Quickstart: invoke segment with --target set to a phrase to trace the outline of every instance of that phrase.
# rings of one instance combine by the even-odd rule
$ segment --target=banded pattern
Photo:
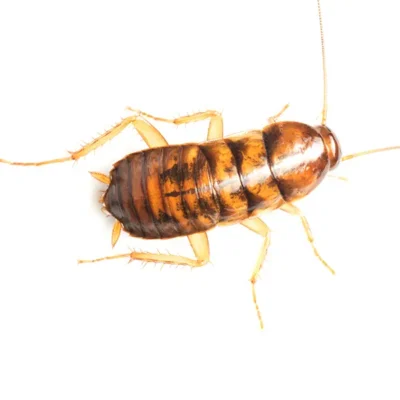
[[[104,197],[105,207],[113,216],[121,222],[124,228],[130,235],[149,239],[178,237],[209,230],[217,224],[220,216],[219,203],[216,198],[208,163],[197,144],[186,144],[185,145],[154,148],[131,154],[115,164],[111,174],[111,183]]]
[[[283,204],[282,196],[275,178],[272,173],[269,161],[268,154],[263,135],[261,131],[250,131],[245,136],[232,139],[225,139],[232,153],[238,172],[247,202],[247,216],[253,216],[259,211],[270,209],[271,210],[278,208]]]
[[[125,230],[133,236],[151,239],[184,236],[206,231],[221,223],[225,224],[239,222],[256,214],[260,211],[277,209],[286,201],[292,201],[304,196],[316,187],[329,169],[329,160],[323,139],[315,129],[307,125],[295,122],[283,122],[270,125],[262,131],[250,131],[241,136],[211,141],[199,144],[187,144],[154,148],[131,154],[115,164],[111,174],[111,183],[104,197],[105,206],[112,215],[121,222]]]

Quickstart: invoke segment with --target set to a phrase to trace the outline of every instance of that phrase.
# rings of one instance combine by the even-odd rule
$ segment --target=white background
[[[257,289],[266,329],[260,332],[248,282],[262,239],[242,227],[218,228],[209,233],[213,264],[198,270],[155,266],[119,261],[77,266],[77,258],[94,258],[135,248],[192,254],[186,239],[146,242],[124,236],[113,251],[110,246],[112,219],[101,214],[98,196],[105,187],[91,178],[87,171],[108,172],[114,161],[145,146],[130,127],[116,139],[77,163],[25,169],[0,164],[0,398],[5,399],[232,399],[400,399],[400,356],[399,153],[393,152],[348,161],[336,173],[348,177],[348,183],[328,178],[318,190],[299,204],[309,219],[321,253],[338,272],[333,278],[313,255],[298,220],[281,212],[264,216],[273,231],[271,248]],[[315,1],[135,1],[102,3],[86,1],[51,2],[3,1],[0,7],[0,157],[26,161],[61,157],[121,119],[127,104],[166,118],[206,109],[223,110],[226,134],[260,127],[288,101],[291,105],[284,118],[316,124],[321,110],[322,88],[318,19]],[[338,134],[345,154],[400,143],[399,108],[398,14],[393,1],[325,0],[322,4],[325,24],[329,87],[328,125]],[[207,125],[201,123],[178,128],[158,124],[171,143],[205,140]]]

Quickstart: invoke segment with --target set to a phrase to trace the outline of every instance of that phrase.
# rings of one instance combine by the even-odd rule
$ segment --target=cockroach
[[[363,155],[400,148],[396,146],[370,150],[342,157],[340,145],[336,136],[326,125],[327,111],[327,78],[324,39],[320,1],[317,0],[321,41],[323,80],[324,84],[322,117],[320,125],[313,127],[300,122],[278,121],[287,106],[269,120],[269,124],[263,128],[224,138],[223,119],[219,112],[210,110],[172,119],[157,117],[145,112],[128,108],[132,114],[91,142],[66,157],[38,162],[14,162],[0,159],[2,163],[21,166],[39,166],[78,160],[115,137],[129,125],[133,126],[148,146],[148,149],[130,154],[114,164],[109,176],[92,171],[92,176],[108,186],[101,200],[106,211],[116,219],[112,233],[112,246],[116,245],[122,229],[131,236],[146,239],[169,239],[187,235],[195,257],[191,258],[167,254],[155,254],[136,252],[115,255],[89,260],[79,260],[80,264],[120,258],[200,267],[209,263],[210,255],[207,232],[218,225],[239,223],[264,238],[255,267],[250,278],[253,300],[261,328],[263,324],[256,297],[255,285],[266,256],[270,241],[270,230],[258,215],[264,211],[282,210],[299,218],[315,255],[333,275],[333,270],[317,251],[308,221],[299,208],[292,203],[311,193],[339,163]],[[169,145],[161,133],[148,120],[158,121],[178,125],[209,120],[207,139],[204,143],[187,143],[179,145]]]

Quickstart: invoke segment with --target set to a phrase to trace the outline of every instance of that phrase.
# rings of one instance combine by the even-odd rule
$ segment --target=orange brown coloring
[[[150,239],[164,239],[204,232],[219,224],[240,222],[262,211],[278,209],[286,202],[291,202],[307,195],[319,184],[331,167],[335,167],[340,157],[339,145],[333,135],[325,126],[316,128],[297,122],[279,122],[268,126],[262,130],[249,132],[237,137],[210,141],[200,144],[186,144],[153,148],[130,154],[115,164],[111,174],[111,183],[104,197],[105,207],[119,221],[130,235]]]

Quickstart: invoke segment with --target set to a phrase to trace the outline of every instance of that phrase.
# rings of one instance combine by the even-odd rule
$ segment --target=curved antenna
[[[322,13],[321,9],[320,0],[317,0],[319,20],[320,30],[321,49],[322,55],[323,80],[323,107],[322,114],[321,125],[324,126],[326,125],[327,113],[327,75],[326,64],[325,45],[323,28],[322,17]]]

